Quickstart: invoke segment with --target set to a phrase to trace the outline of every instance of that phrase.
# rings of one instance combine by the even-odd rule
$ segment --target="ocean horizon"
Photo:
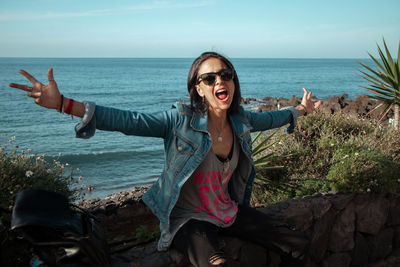
[[[85,197],[90,198],[101,197],[133,187],[152,184],[161,173],[163,166],[163,141],[155,138],[128,136],[113,132],[97,131],[93,138],[86,140],[75,138],[74,126],[81,120],[65,115],[61,115],[54,110],[47,110],[35,105],[31,98],[26,97],[25,92],[9,87],[9,83],[31,84],[17,70],[25,69],[43,83],[47,83],[47,71],[51,66],[54,70],[54,77],[62,93],[79,101],[92,101],[99,105],[143,112],[155,112],[169,109],[176,101],[188,101],[186,80],[193,58],[29,58],[1,57],[0,62],[0,88],[2,96],[0,102],[0,133],[3,137],[6,132],[8,137],[15,136],[15,143],[21,149],[32,149],[34,153],[47,155],[50,159],[54,158],[80,169],[75,176],[83,176],[82,186],[93,186],[94,190]],[[285,97],[290,98],[293,94],[301,98],[303,86],[314,92],[313,96],[319,99],[347,94],[350,100],[369,92],[360,86],[367,84],[358,74],[361,67],[357,62],[372,63],[370,59],[322,59],[282,58],[230,58],[238,74],[243,98]]]

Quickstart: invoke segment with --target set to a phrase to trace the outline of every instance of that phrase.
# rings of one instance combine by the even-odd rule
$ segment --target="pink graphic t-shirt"
[[[235,137],[230,159],[222,160],[216,156],[211,149],[203,161],[193,174],[183,186],[181,190],[179,198],[175,207],[171,215],[172,223],[190,218],[208,221],[222,227],[227,227],[233,223],[238,210],[237,205],[229,196],[228,188],[228,184],[238,163],[239,155],[239,145]]]

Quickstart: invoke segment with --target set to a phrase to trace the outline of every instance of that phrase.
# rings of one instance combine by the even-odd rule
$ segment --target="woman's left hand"
[[[312,91],[308,92],[306,88],[303,88],[304,93],[302,99],[301,104],[297,107],[295,108],[298,109],[300,112],[302,109],[303,113],[299,115],[304,115],[312,113],[315,110],[322,104],[322,100],[320,100],[312,101],[311,99]]]

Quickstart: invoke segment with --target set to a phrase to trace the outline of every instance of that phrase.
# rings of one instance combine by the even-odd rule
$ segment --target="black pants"
[[[187,256],[192,264],[199,267],[212,266],[211,262],[216,259],[220,258],[224,258],[223,253],[219,248],[218,235],[225,235],[234,236],[244,240],[249,241],[284,255],[287,259],[291,257],[287,255],[287,247],[303,254],[308,246],[309,240],[303,233],[289,229],[287,226],[281,224],[267,215],[253,208],[243,206],[239,206],[238,214],[235,221],[230,227],[224,228],[219,227],[211,223],[197,220],[191,220],[184,225],[176,234],[173,241],[172,246]],[[296,259],[288,259],[291,261]]]

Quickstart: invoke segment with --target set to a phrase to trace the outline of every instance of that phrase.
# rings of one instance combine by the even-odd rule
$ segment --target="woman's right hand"
[[[9,86],[15,88],[23,90],[28,92],[27,96],[34,98],[35,103],[43,107],[51,109],[59,109],[61,106],[61,95],[58,89],[57,84],[54,79],[53,74],[53,70],[54,69],[50,68],[47,74],[49,83],[46,85],[38,81],[31,75],[27,72],[23,70],[20,70],[19,73],[26,77],[32,84],[32,86],[12,83],[9,84]]]

